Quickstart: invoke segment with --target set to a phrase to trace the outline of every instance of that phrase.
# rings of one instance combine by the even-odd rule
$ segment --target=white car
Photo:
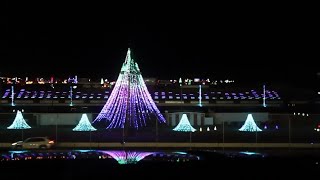
[[[14,149],[48,149],[53,148],[55,144],[53,140],[51,140],[46,137],[30,137],[23,141],[19,141],[11,144]]]

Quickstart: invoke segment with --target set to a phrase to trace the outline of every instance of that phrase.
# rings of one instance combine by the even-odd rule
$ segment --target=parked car
[[[54,141],[49,139],[46,137],[31,137],[24,140],[25,141],[20,141],[13,143],[12,144],[12,148],[17,149],[50,149],[54,147],[55,143]]]

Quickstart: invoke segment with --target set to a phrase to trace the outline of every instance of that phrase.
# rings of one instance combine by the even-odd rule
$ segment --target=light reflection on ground
[[[238,153],[241,153],[239,154],[252,155],[260,155],[260,153],[255,152],[243,151]]]
[[[75,150],[53,151],[9,151],[0,153],[0,161],[8,161],[31,160],[47,160],[62,159],[66,160],[83,159],[95,159],[99,160],[106,159],[112,159],[116,160],[120,164],[135,164],[144,159],[151,161],[159,161],[182,162],[195,161],[200,159],[198,156],[189,154],[185,152],[172,152],[150,151],[136,151],[132,150],[128,151],[120,150],[93,150],[81,149],[79,150]]]

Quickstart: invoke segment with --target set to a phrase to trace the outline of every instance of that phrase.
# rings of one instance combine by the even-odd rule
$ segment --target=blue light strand
[[[199,100],[199,106],[202,107],[202,88],[200,84],[199,86],[199,98],[198,96]]]

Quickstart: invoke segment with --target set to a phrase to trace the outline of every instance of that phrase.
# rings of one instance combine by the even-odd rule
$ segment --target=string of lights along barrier
[[[109,121],[110,123],[107,127],[107,129],[116,128],[124,128],[126,124],[137,129],[141,127],[147,126],[147,122],[154,118],[161,123],[165,123],[166,121],[154,102],[145,84],[139,68],[137,63],[131,58],[131,52],[129,48],[125,60],[122,66],[121,71],[114,87],[109,98],[99,114],[93,122],[94,123],[98,122],[102,120]]]

